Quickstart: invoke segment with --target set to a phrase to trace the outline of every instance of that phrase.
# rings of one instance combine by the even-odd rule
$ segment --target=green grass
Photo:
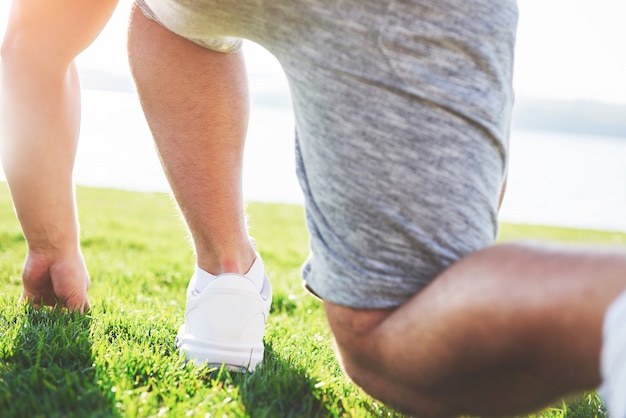
[[[331,335],[325,321],[321,304],[302,289],[299,271],[308,249],[302,207],[271,204],[250,204],[248,208],[250,232],[256,239],[274,287],[275,295],[266,338],[266,359],[260,371],[248,376],[184,365],[174,348],[174,337],[183,315],[185,289],[194,261],[185,229],[170,198],[164,194],[150,194],[86,188],[78,188],[78,201],[81,217],[83,250],[92,278],[90,296],[93,308],[88,315],[67,314],[54,309],[34,310],[26,306],[15,306],[21,287],[21,266],[25,253],[25,244],[13,212],[5,183],[0,183],[0,417],[145,417],[166,416],[213,417],[217,416],[286,417],[393,417],[401,415],[371,399],[344,377],[334,357]],[[529,238],[625,244],[626,235],[591,231],[509,225],[502,225],[501,239]],[[536,417],[604,417],[599,399],[592,393],[565,405],[544,411]]]

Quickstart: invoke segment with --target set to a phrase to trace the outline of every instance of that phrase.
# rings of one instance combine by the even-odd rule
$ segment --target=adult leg
[[[326,309],[345,369],[354,381],[375,397],[421,416],[451,416],[463,413],[490,416],[519,413],[536,409],[566,394],[595,387],[600,383],[599,357],[602,339],[601,331],[605,310],[626,285],[626,254],[622,252],[580,251],[503,243],[466,257],[448,269],[429,286],[403,306],[395,310],[357,310],[326,302]]]
[[[154,21],[146,18],[137,7],[132,16],[129,40],[129,54],[131,66],[146,117],[151,128],[164,167],[175,196],[191,233],[197,259],[197,269],[189,284],[184,324],[180,327],[175,344],[187,358],[197,364],[224,365],[229,368],[253,370],[262,362],[264,349],[263,340],[265,325],[271,302],[271,286],[247,234],[244,216],[241,180],[243,149],[248,117],[247,81],[241,52],[224,53],[208,50],[176,35]]]
[[[305,271],[308,285],[326,300],[327,313],[345,369],[354,381],[375,397],[420,416],[503,415],[535,409],[562,395],[598,385],[602,318],[609,303],[626,284],[626,254],[539,248],[514,244],[491,246],[495,231],[497,198],[505,166],[510,67],[516,17],[514,2],[468,2],[409,1],[381,3],[390,7],[352,20],[360,25],[344,25],[345,17],[367,9],[348,1],[339,3],[319,2],[320,14],[311,18],[314,6],[307,8],[309,21],[324,22],[319,34],[307,27],[306,37],[277,48],[291,82],[300,142],[300,181],[304,184],[313,255]],[[378,38],[371,36],[371,28],[383,27]],[[399,85],[407,94],[394,94]],[[292,22],[300,22],[300,9]],[[291,22],[282,16],[276,23]],[[370,309],[400,306],[394,309]]]
[[[176,199],[191,233],[199,267],[212,274],[247,272],[256,257],[246,231],[241,184],[243,149],[248,119],[248,91],[242,52],[227,54],[207,50],[171,32],[143,15],[136,7],[133,12],[129,37],[129,54],[132,70],[145,114],[154,137],[162,163]]]
[[[23,298],[38,304],[52,305],[58,302],[72,309],[85,310],[89,305],[86,291],[89,285],[89,276],[80,250],[72,174],[79,132],[80,116],[80,87],[73,59],[92,42],[104,26],[115,8],[118,0],[14,0],[2,48],[2,124],[4,131],[2,158],[5,172],[18,217],[28,245],[28,253],[23,272]]]

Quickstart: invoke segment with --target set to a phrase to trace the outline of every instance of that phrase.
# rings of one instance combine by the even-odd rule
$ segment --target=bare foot
[[[90,281],[84,260],[80,252],[67,256],[59,257],[30,251],[27,256],[23,271],[23,291],[20,301],[25,300],[37,306],[46,305],[50,306],[59,305],[70,310],[84,312],[90,308],[87,292]]]

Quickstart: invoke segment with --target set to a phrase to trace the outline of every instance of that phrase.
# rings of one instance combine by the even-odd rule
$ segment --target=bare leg
[[[28,245],[28,252],[23,273],[24,288],[22,297],[37,304],[53,305],[58,302],[72,309],[84,310],[89,307],[87,292],[89,277],[80,251],[72,174],[80,123],[80,87],[73,59],[94,40],[114,10],[117,0],[14,0],[2,49],[2,124],[4,131],[2,150],[3,164],[18,217]]]
[[[626,255],[622,252],[578,251],[507,244],[492,247],[467,257],[446,271],[422,292],[395,311],[360,311],[326,303],[328,317],[336,338],[345,369],[356,382],[375,397],[422,416],[454,416],[462,413],[490,416],[520,413],[539,408],[567,394],[596,387],[600,382],[599,360],[603,317],[608,306],[626,286]]]
[[[245,224],[241,186],[243,149],[248,119],[248,100],[247,83],[242,53],[226,54],[210,51],[178,36],[145,17],[139,10],[134,9],[129,36],[129,54],[131,66],[146,117],[156,142],[160,157],[177,201],[190,229],[199,265],[203,269],[215,275],[227,272],[244,274],[253,263],[255,254],[248,237]]]

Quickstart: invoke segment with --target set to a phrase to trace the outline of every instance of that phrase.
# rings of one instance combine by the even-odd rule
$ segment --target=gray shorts
[[[325,300],[356,308],[391,308],[404,303],[455,261],[492,243],[496,235],[498,198],[506,170],[510,116],[513,98],[512,85],[513,52],[517,19],[516,0],[293,0],[289,1],[211,0],[145,0],[155,19],[176,33],[215,50],[236,51],[238,38],[249,39],[267,48],[281,62],[291,87],[297,130],[296,152],[298,174],[305,197],[307,223],[311,236],[311,255],[302,270],[307,286]]]

